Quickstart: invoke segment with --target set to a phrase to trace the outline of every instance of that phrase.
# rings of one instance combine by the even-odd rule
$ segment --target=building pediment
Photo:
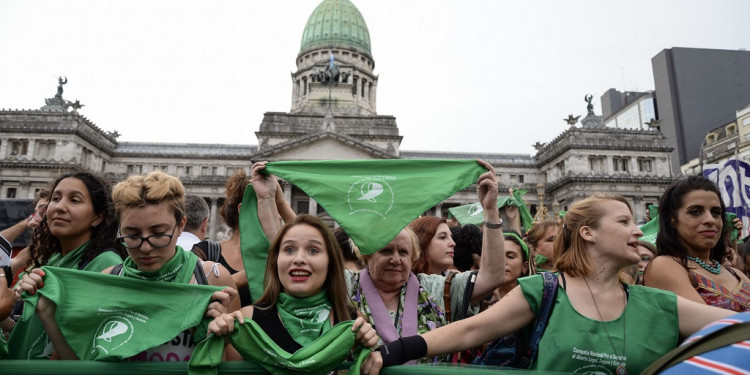
[[[268,149],[254,155],[255,160],[327,160],[350,159],[387,159],[396,158],[396,155],[390,154],[384,150],[372,146],[347,136],[326,131],[316,134],[311,134],[300,138],[275,145]]]

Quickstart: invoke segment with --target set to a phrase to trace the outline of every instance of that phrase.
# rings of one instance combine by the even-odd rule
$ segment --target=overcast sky
[[[599,96],[609,88],[633,91],[654,90],[650,59],[664,48],[681,47],[728,49],[750,48],[750,1],[654,0],[607,1],[599,0],[562,1],[394,0],[351,0],[362,13],[369,29],[378,82],[377,114],[395,116],[403,138],[401,150],[467,151],[533,154],[535,141],[547,142],[566,129],[563,117],[586,114],[584,95],[593,93],[596,112],[601,113]],[[105,131],[119,131],[121,141],[257,144],[255,134],[266,111],[290,111],[292,86],[291,78],[305,22],[320,0],[214,0],[208,1],[168,0],[52,1],[0,0],[0,109],[38,109],[55,93],[59,74],[68,78],[63,97],[86,105],[79,111]]]

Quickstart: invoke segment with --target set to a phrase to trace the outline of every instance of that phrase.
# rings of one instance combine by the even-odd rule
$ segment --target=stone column
[[[218,212],[218,198],[213,197],[209,199],[211,203],[210,211],[210,215],[209,224],[210,222],[208,233],[208,238],[212,240],[216,240],[217,229],[218,217],[217,210]]]
[[[309,197],[309,208],[308,213],[313,216],[317,216],[317,202],[312,198],[314,197]]]
[[[443,202],[439,203],[435,206],[435,216],[440,217],[442,217],[442,203]]]
[[[285,200],[291,205],[292,199],[292,186],[291,184],[287,182],[283,182],[282,184],[283,188],[283,195]]]

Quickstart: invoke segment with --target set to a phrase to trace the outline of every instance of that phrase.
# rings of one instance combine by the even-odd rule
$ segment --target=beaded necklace
[[[704,269],[713,274],[720,274],[721,270],[721,265],[718,261],[714,260],[712,265],[709,264],[703,260],[697,257],[687,256],[687,259],[691,260],[697,264]]]

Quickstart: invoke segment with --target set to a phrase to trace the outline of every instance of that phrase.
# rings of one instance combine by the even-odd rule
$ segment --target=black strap
[[[200,258],[205,261],[210,261],[214,262],[219,263],[221,258],[221,245],[217,242],[209,240],[205,240],[195,244],[193,247],[193,252]],[[196,246],[200,251],[195,251]]]
[[[468,310],[471,303],[471,298],[478,274],[478,270],[476,270],[471,272],[466,287],[464,291],[463,302],[459,312],[456,314],[456,319],[452,321],[463,319],[468,316]]]
[[[119,276],[120,275],[121,275],[123,267],[123,264],[119,264],[117,265],[116,265],[111,269],[110,274]]]

